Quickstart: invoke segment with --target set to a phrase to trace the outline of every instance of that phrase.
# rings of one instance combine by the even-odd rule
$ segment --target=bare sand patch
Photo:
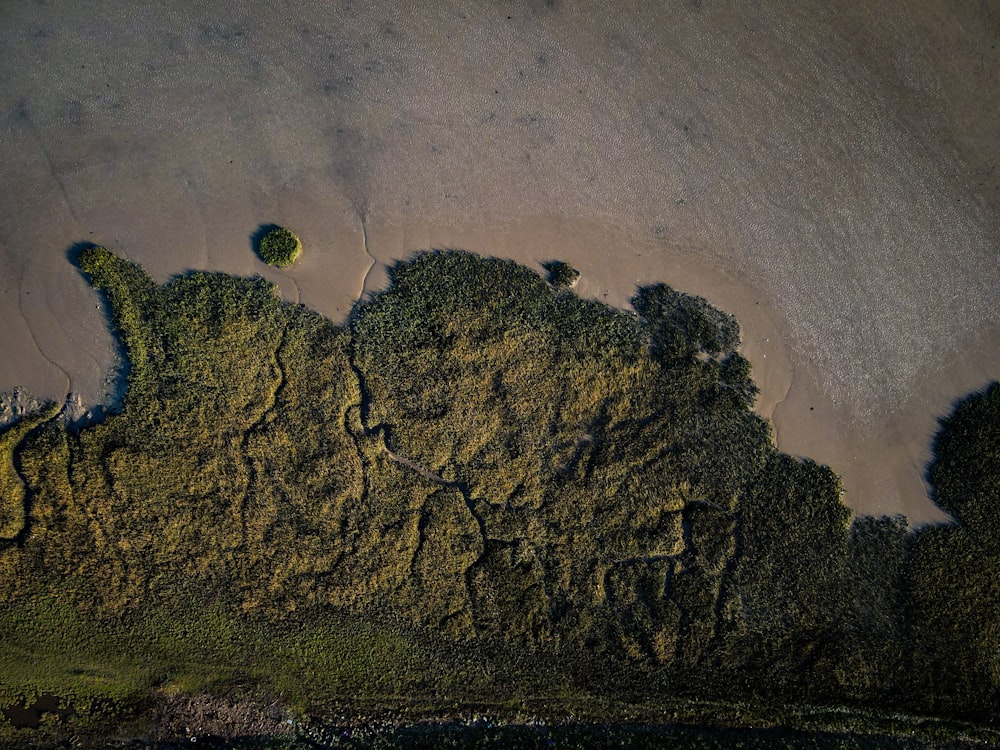
[[[993,329],[971,344],[952,350],[950,360],[939,366],[926,367],[913,382],[908,397],[901,403],[886,405],[879,419],[859,420],[822,393],[808,362],[798,364],[787,399],[773,410],[779,446],[790,452],[807,456],[836,468],[844,479],[846,504],[867,513],[905,514],[913,525],[946,521],[949,517],[930,502],[925,472],[932,458],[932,444],[939,427],[938,420],[948,416],[960,396],[983,387],[997,378],[997,353],[1000,348],[1000,333]]]

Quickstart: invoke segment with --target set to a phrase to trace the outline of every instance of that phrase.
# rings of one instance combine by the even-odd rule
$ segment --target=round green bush
[[[262,260],[270,265],[281,268],[289,266],[295,261],[301,252],[302,248],[301,240],[290,230],[283,228],[275,228],[267,233],[261,240],[259,246],[259,254]]]

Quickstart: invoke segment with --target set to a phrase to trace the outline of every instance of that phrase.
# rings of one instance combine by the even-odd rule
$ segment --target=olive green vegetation
[[[662,284],[638,290],[632,314],[587,300],[515,263],[458,252],[424,253],[392,268],[390,288],[356,307],[346,328],[280,299],[264,280],[198,272],[157,286],[140,267],[94,247],[79,257],[79,266],[109,301],[130,366],[122,409],[99,424],[69,430],[48,410],[0,436],[17,472],[1,484],[4,508],[21,508],[29,531],[0,550],[0,699],[9,703],[50,692],[73,702],[84,722],[133,709],[156,692],[222,691],[249,684],[303,711],[346,699],[361,705],[416,701],[431,712],[460,704],[514,710],[531,700],[572,712],[602,700],[595,719],[621,714],[614,701],[673,702],[675,719],[693,720],[685,700],[778,706],[765,725],[750,709],[731,709],[730,726],[804,725],[795,704],[929,711],[987,721],[997,706],[997,552],[987,533],[999,489],[996,387],[980,398],[993,409],[991,426],[981,426],[983,406],[957,411],[936,445],[939,458],[931,474],[941,503],[967,525],[908,534],[904,519],[862,519],[852,523],[831,469],[776,452],[769,425],[751,411],[756,392],[734,318]]]
[[[1000,698],[1000,521],[1000,383],[994,382],[985,390],[963,399],[943,424],[934,445],[935,460],[928,473],[938,505],[957,519],[959,526],[924,529],[916,539],[907,590],[909,610],[912,614],[913,639],[919,646],[913,668],[919,689],[930,697],[933,710],[944,713],[995,712]]]
[[[59,405],[51,404],[35,412],[24,415],[0,435],[0,494],[0,540],[12,540],[23,532],[27,519],[25,508],[26,491],[15,464],[15,450],[28,433],[41,424],[55,417],[59,411]]]
[[[277,227],[268,231],[259,241],[259,254],[264,263],[280,268],[288,267],[297,259],[303,249],[300,239],[292,232],[285,228]]]
[[[912,736],[901,738],[875,732],[865,736],[847,736],[828,731],[809,730],[696,727],[676,725],[556,723],[511,724],[487,718],[480,718],[472,722],[418,723],[372,729],[332,726],[308,734],[302,745],[276,743],[267,747],[311,747],[364,748],[368,750],[459,748],[503,748],[507,750],[530,750],[556,747],[566,750],[636,749],[685,748],[691,750],[761,750],[777,748],[794,748],[820,750],[914,749],[936,746],[932,737]],[[983,747],[982,738],[964,737],[949,741],[948,748],[966,748]],[[246,750],[262,746],[248,742],[235,745]]]
[[[572,287],[579,278],[580,272],[568,263],[556,260],[543,262],[541,265],[548,273],[548,279],[549,283],[556,287],[565,288]]]

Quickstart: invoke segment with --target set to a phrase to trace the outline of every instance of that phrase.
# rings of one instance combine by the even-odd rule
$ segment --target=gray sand
[[[759,410],[775,419],[780,448],[826,461],[845,477],[848,503],[865,512],[905,511],[918,520],[934,517],[921,478],[936,420],[963,393],[1000,376],[1000,173],[997,169],[1000,117],[1000,5],[974,2],[826,2],[767,0],[761,3],[524,1],[395,3],[245,2],[219,10],[204,3],[56,2],[0,5],[0,314],[0,391],[26,385],[34,394],[62,399],[72,390],[92,405],[107,396],[114,349],[100,301],[65,258],[73,243],[95,241],[145,264],[159,280],[192,268],[268,276],[285,294],[340,320],[360,293],[384,283],[384,264],[422,247],[453,245],[530,262],[559,256],[584,270],[580,292],[625,305],[637,282],[661,280],[703,295],[739,316],[763,396]],[[283,275],[265,268],[250,253],[249,235],[269,221],[295,228],[307,246],[301,261]]]

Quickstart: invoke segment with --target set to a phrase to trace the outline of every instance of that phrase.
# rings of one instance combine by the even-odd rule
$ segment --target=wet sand
[[[904,512],[917,522],[936,518],[922,478],[935,425],[954,399],[1000,376],[1000,174],[995,133],[1000,131],[1000,12],[978,3],[821,3],[768,1],[750,13],[725,4],[521,2],[333,5],[303,0],[277,10],[266,4],[213,12],[192,2],[144,11],[114,0],[103,3],[11,4],[0,10],[0,180],[0,314],[0,391],[24,385],[37,395],[61,399],[71,390],[93,405],[108,396],[115,350],[100,301],[66,258],[74,243],[97,242],[142,263],[160,280],[194,268],[267,276],[285,295],[340,321],[360,294],[385,284],[385,265],[420,248],[459,247],[534,264],[549,257],[567,260],[583,271],[579,293],[624,306],[639,284],[664,281],[737,315],[761,394],[757,410],[773,419],[780,449],[828,463],[844,477],[847,503],[862,512]],[[250,234],[271,221],[294,228],[307,248],[298,264],[283,273],[266,268],[250,253]]]

